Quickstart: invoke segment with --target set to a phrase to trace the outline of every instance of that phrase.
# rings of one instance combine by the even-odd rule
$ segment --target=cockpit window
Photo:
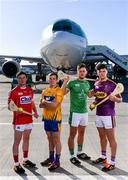
[[[59,20],[54,23],[52,31],[54,32],[52,33],[59,31],[66,31],[73,34],[80,36],[85,38],[85,35],[83,31],[79,25],[72,21],[67,19],[63,19],[65,20]]]
[[[55,33],[57,31],[61,31],[61,29],[62,31],[61,26],[56,25],[54,28]]]
[[[72,30],[71,26],[67,25],[63,25],[63,31],[73,32],[72,31]]]

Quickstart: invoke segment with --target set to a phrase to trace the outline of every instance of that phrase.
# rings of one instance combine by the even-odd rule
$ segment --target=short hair
[[[107,71],[107,67],[106,64],[99,64],[96,66],[96,70],[106,69]]]
[[[16,75],[17,79],[20,75],[25,75],[27,79],[27,74],[23,71],[19,71]]]
[[[49,74],[49,78],[51,76],[56,76],[56,79],[58,79],[58,74],[55,72],[53,72]]]
[[[80,68],[85,68],[87,71],[86,65],[83,63],[77,65],[77,70],[82,69]]]

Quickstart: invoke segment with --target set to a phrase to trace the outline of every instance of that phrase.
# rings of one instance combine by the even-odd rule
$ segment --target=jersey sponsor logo
[[[32,96],[21,96],[20,99],[20,104],[30,104],[32,100]]]
[[[80,87],[80,84],[75,84],[76,87]]]
[[[18,95],[23,95],[23,92],[19,92]]]
[[[97,91],[95,95],[96,95],[97,98],[101,99],[107,97],[107,93],[106,92],[98,91]]]
[[[79,94],[78,93],[79,99],[84,98],[85,98],[85,93],[83,89],[82,90]]]
[[[47,101],[53,101],[55,97],[53,96],[44,96],[44,99]]]

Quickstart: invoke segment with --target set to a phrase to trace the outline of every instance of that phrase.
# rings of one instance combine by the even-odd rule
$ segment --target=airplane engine
[[[20,69],[20,64],[18,62],[14,61],[9,61],[5,62],[2,66],[2,72],[6,77],[11,78],[15,76]]]

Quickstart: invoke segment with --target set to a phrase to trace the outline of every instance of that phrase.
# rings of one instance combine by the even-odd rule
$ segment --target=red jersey
[[[17,106],[18,107],[22,107],[23,109],[24,110],[28,112],[32,113],[32,108],[33,94],[34,94],[32,89],[28,86],[22,87],[18,86],[16,87],[12,90],[10,91],[8,99],[8,102],[9,104],[12,99]],[[22,113],[18,112],[13,112],[13,123],[14,125],[25,124],[32,123],[33,119],[32,121],[32,116]]]

